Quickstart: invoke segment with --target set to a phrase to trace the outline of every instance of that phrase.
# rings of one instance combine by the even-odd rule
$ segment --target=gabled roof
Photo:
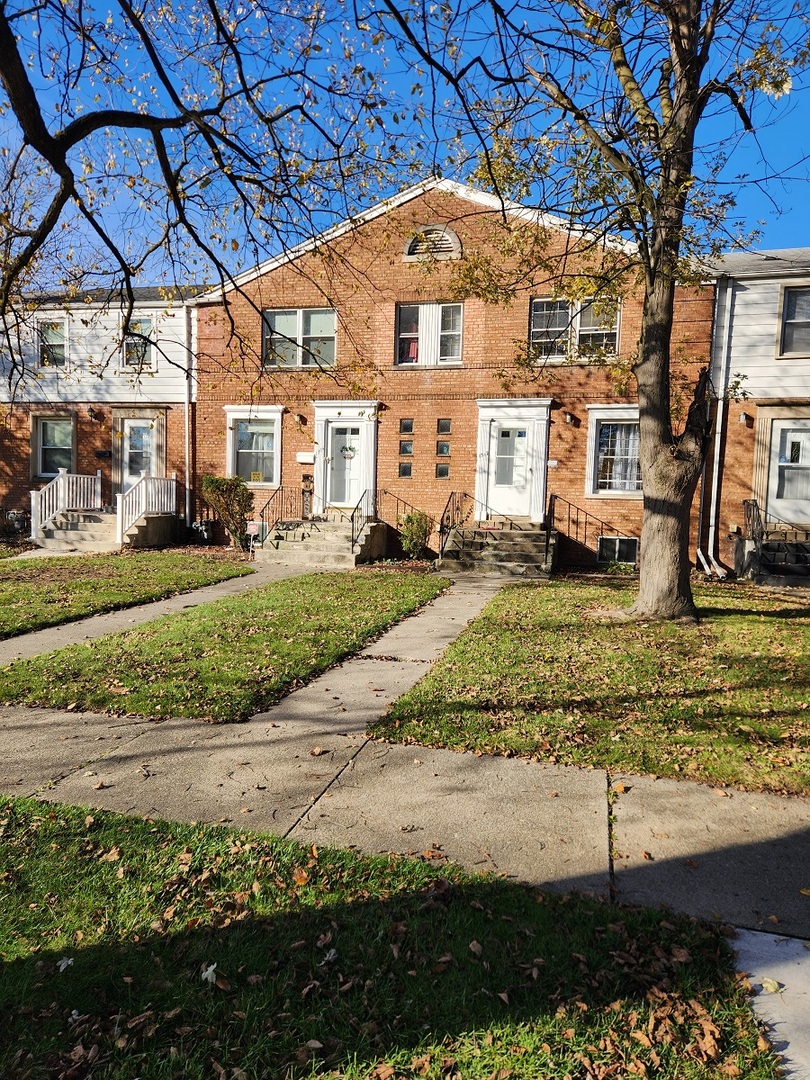
[[[123,292],[117,289],[98,288],[76,293],[57,292],[30,296],[31,301],[42,307],[89,306],[116,307],[125,305],[127,301]],[[132,292],[135,304],[145,304],[149,303],[164,304],[189,300],[211,286],[190,285],[188,286],[166,285],[164,286],[147,286],[133,287]]]
[[[619,237],[599,236],[591,230],[573,225],[564,219],[452,180],[434,177],[423,180],[376,204],[368,210],[352,216],[314,236],[303,241],[237,276],[226,287],[219,286],[199,295],[196,300],[203,303],[218,300],[226,293],[293,261],[386,214],[429,192],[436,191],[452,195],[478,205],[483,209],[511,215],[538,226],[569,233],[591,240],[597,240],[620,250],[633,251],[633,245]]]
[[[736,279],[749,278],[764,278],[798,274],[810,275],[810,248],[795,248],[744,252],[731,252],[708,264],[710,273],[714,276],[728,276]]]

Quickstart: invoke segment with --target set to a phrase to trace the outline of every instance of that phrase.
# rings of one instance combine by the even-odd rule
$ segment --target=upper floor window
[[[618,307],[610,313],[597,312],[594,303],[571,305],[566,300],[552,299],[532,300],[530,316],[530,344],[536,357],[546,359],[565,359],[569,354],[584,355],[600,352],[614,353],[618,345]]]
[[[796,287],[784,289],[781,343],[781,354],[810,355],[810,287]]]
[[[272,367],[333,367],[336,356],[336,314],[333,309],[319,308],[265,310],[263,314],[263,364]]]
[[[463,305],[459,303],[401,304],[398,309],[396,362],[401,365],[419,364],[424,365],[453,364],[461,362]]]
[[[431,259],[444,260],[461,258],[461,242],[456,233],[446,225],[435,224],[421,227],[407,240],[403,255],[404,261],[412,261],[420,259]]]
[[[43,320],[38,323],[39,347],[39,362],[41,367],[65,367],[67,357],[67,328],[65,320]]]
[[[153,370],[153,348],[151,339],[153,327],[153,322],[151,318],[131,318],[128,323],[128,328],[124,336],[123,345],[123,365],[125,369],[139,372]]]

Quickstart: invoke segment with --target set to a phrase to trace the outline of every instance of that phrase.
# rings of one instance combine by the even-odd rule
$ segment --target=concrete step
[[[79,551],[89,553],[101,553],[121,550],[119,544],[100,541],[75,540],[64,539],[60,537],[45,537],[37,541],[37,546],[49,551],[66,553]]]
[[[356,566],[356,555],[346,552],[308,551],[304,545],[290,546],[277,549],[256,548],[255,553],[255,561],[261,562],[298,565],[303,566],[344,568]]]

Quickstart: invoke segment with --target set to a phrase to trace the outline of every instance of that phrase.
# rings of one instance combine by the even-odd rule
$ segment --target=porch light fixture
[[[564,415],[564,420],[566,424],[571,425],[575,423],[576,419],[575,415],[569,411],[566,411]]]
[[[103,420],[103,413],[94,409],[91,404],[87,410],[88,415],[91,421],[99,421]]]
[[[739,414],[739,424],[747,426],[745,427],[752,428],[754,425],[754,417],[744,411]]]

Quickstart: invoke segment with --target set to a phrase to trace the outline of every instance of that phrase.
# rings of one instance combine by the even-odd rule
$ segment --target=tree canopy
[[[612,233],[631,239],[636,280],[644,293],[641,333],[631,362],[639,400],[641,472],[644,496],[640,591],[633,611],[638,617],[695,615],[689,580],[690,509],[709,443],[708,370],[699,372],[685,416],[674,414],[671,381],[671,340],[676,283],[700,280],[702,258],[737,239],[733,188],[721,187],[729,148],[737,137],[753,133],[758,119],[769,120],[761,99],[772,101],[798,87],[806,75],[810,26],[806,3],[772,5],[764,0],[520,0],[506,7],[497,0],[453,0],[438,6],[382,0],[363,15],[370,25],[386,27],[405,56],[431,73],[434,92],[449,99],[458,156],[477,155],[483,162],[477,170],[500,195],[533,197],[540,205],[596,232]],[[604,282],[595,276],[591,286],[597,296]]]

